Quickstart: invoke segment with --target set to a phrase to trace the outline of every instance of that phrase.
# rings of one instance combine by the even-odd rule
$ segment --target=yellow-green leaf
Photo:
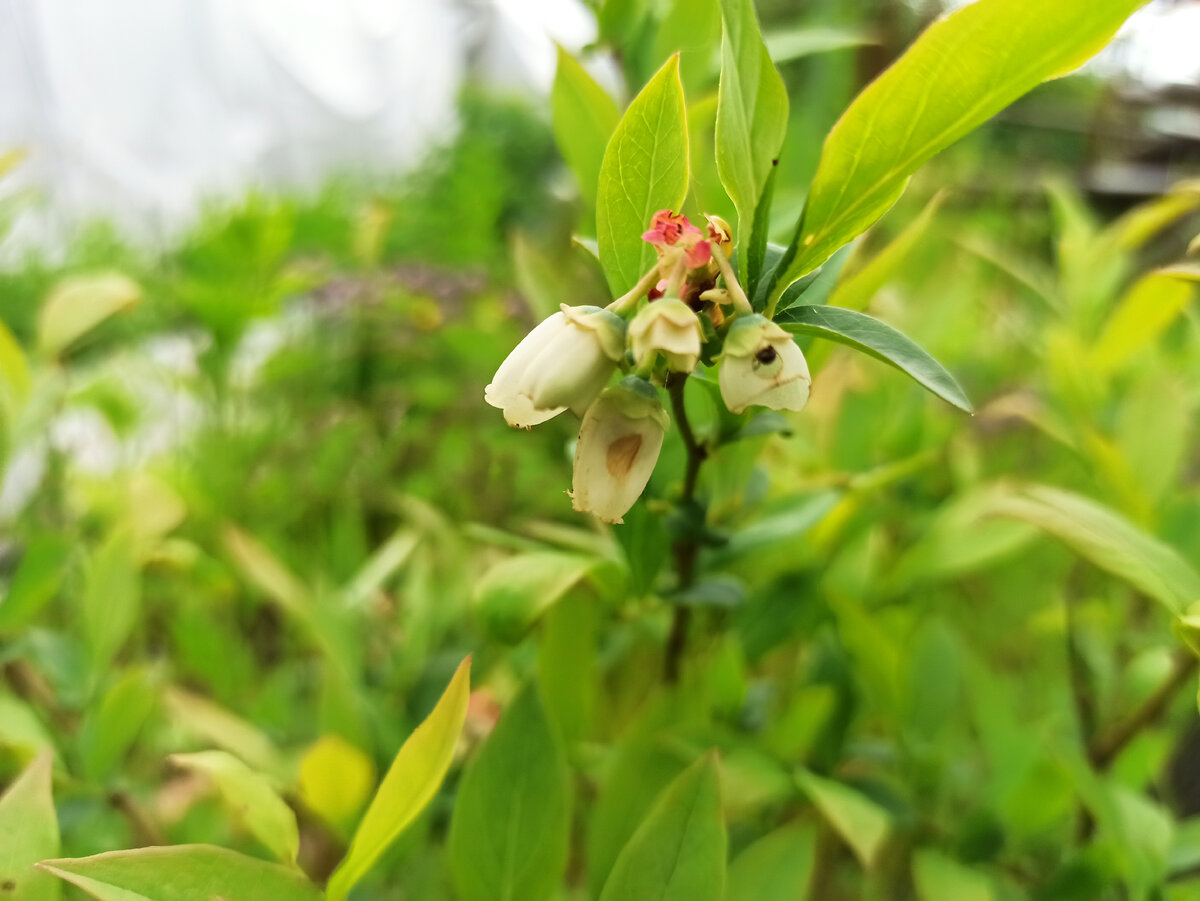
[[[203,774],[209,778],[225,803],[238,817],[249,832],[281,861],[288,864],[295,863],[299,848],[299,833],[295,814],[279,795],[266,777],[250,768],[241,760],[225,751],[216,750],[172,755],[169,760],[177,766]]]
[[[979,0],[932,24],[896,62],[859,95],[827,136],[797,236],[796,253],[779,285],[784,286],[823,262],[833,251],[869,227],[902,194],[908,179],[923,163],[1043,81],[1071,72],[1106,45],[1120,26],[1146,0],[1062,0],[1049,4],[1012,0]]]
[[[59,853],[59,834],[56,813],[51,793],[51,753],[43,750],[0,798],[0,896],[7,901],[57,901],[61,894],[61,885],[48,875],[35,869],[35,863]]]
[[[348,831],[370,796],[375,777],[375,767],[370,757],[357,747],[339,736],[330,734],[323,736],[308,749],[301,760],[298,779],[300,797],[306,807],[340,830]]]
[[[602,162],[606,147],[620,118],[616,103],[608,94],[569,53],[559,46],[556,74],[551,93],[552,120],[555,137],[564,159],[575,175],[583,198],[589,209],[595,206]]]
[[[843,784],[817,776],[805,770],[800,770],[797,775],[797,781],[829,824],[850,847],[865,868],[872,867],[891,832],[891,817],[887,811],[858,791]]]
[[[84,858],[44,860],[39,867],[80,888],[99,901],[261,901],[321,901],[321,892],[296,869],[256,859],[222,848],[205,845],[179,845],[112,852]]]
[[[604,886],[599,901],[722,901],[725,892],[727,839],[721,812],[718,780],[715,759],[710,755],[702,758],[682,773],[668,786],[620,853]]]
[[[917,246],[925,236],[944,197],[944,192],[938,192],[915,218],[886,246],[861,268],[839,282],[828,302],[832,306],[860,311],[866,308],[871,299],[899,272]]]
[[[1151,273],[1138,280],[1119,303],[1109,318],[1092,348],[1090,357],[1092,364],[1102,371],[1110,372],[1118,368],[1139,351],[1151,344],[1190,303],[1195,289],[1187,281],[1161,273]]]
[[[342,901],[383,852],[434,797],[449,768],[457,741],[465,720],[470,688],[470,657],[461,663],[435,708],[410,736],[399,751],[360,824],[347,853],[330,880],[327,892],[328,901]]]
[[[971,869],[940,853],[929,850],[923,850],[914,855],[913,864],[914,881],[920,901],[993,901],[995,895],[990,881],[984,874]]]
[[[722,67],[719,87],[715,145],[717,167],[723,185],[734,203],[738,216],[736,235],[741,279],[745,282],[749,270],[750,240],[756,211],[769,175],[775,164],[787,131],[788,101],[786,89],[762,39],[752,0],[721,0],[721,12],[723,24]]]
[[[39,351],[48,356],[56,356],[85,334],[110,317],[138,304],[142,298],[142,289],[137,283],[122,273],[112,271],[65,278],[57,284],[43,302],[39,313],[37,329],[37,344]]]
[[[640,237],[648,228],[653,214],[661,209],[679,210],[689,186],[689,149],[685,106],[677,55],[672,57],[637,95],[623,115],[605,151],[601,167],[597,204],[597,233],[601,263],[613,295],[623,294],[646,273],[657,256],[654,248]]]

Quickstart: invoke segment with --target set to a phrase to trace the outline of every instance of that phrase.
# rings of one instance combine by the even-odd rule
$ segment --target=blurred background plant
[[[686,599],[699,621],[677,688],[659,683],[672,585],[662,519],[686,452],[673,431],[645,499],[613,530],[577,518],[566,495],[575,428],[561,417],[528,434],[512,431],[482,402],[483,386],[521,334],[560,303],[606,303],[604,276],[571,237],[594,200],[573,188],[543,104],[471,80],[458,92],[458,130],[403,177],[331,179],[320,191],[259,191],[201,214],[164,248],[149,249],[103,221],[80,227],[60,246],[11,253],[0,288],[0,785],[50,748],[64,858],[150,844],[204,842],[286,860],[277,820],[255,821],[189,753],[219,747],[265,777],[298,819],[299,866],[318,881],[330,875],[390,759],[471,652],[475,683],[459,753],[474,758],[502,710],[555,728],[570,767],[570,785],[543,787],[545,804],[570,821],[563,899],[596,897],[659,792],[715,747],[730,851],[728,899],[1200,899],[1200,772],[1191,604],[1200,601],[1200,471],[1195,428],[1200,368],[1196,238],[1200,228],[1195,86],[1132,82],[1110,62],[1045,85],[932,162],[885,219],[824,271],[829,304],[872,311],[926,346],[961,380],[980,412],[972,419],[931,400],[893,370],[833,345],[809,347],[814,397],[806,413],[760,420],[712,453],[700,487],[708,508],[702,574]],[[792,114],[774,191],[785,242],[829,128],[860,87],[906,46],[935,12],[931,3],[759,3],[766,42],[788,85]],[[595,57],[616,60],[622,101],[679,49],[693,146],[693,203],[735,221],[716,174],[711,140],[721,23],[716,2],[607,2],[597,10]],[[476,899],[461,873],[482,863],[447,830],[456,792],[469,792],[455,765],[445,789],[357,889],[354,898]],[[542,714],[518,690],[537,683]],[[717,415],[695,394],[697,422]]]

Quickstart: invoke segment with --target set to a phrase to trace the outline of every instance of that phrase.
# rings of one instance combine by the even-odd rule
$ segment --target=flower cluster
[[[657,249],[657,261],[632,290],[606,307],[561,305],[561,310],[537,325],[506,358],[485,390],[486,402],[501,409],[509,425],[528,429],[569,409],[582,417],[575,457],[572,493],[575,509],[618,523],[643,491],[655,467],[669,422],[657,390],[672,373],[691,374],[703,359],[717,365],[720,394],[727,408],[736,415],[755,405],[799,412],[808,400],[811,379],[804,355],[788,333],[769,319],[754,312],[729,263],[730,227],[718,217],[709,217],[706,232],[696,227],[684,216],[665,209],[657,213],[642,238]],[[609,386],[618,370],[626,376]]]

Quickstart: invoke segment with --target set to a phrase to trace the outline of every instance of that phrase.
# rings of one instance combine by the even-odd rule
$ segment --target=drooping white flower
[[[593,306],[564,306],[532,330],[506,358],[485,390],[485,402],[503,410],[507,422],[512,426],[528,428],[545,421],[569,408],[582,415],[608,381],[624,353],[626,325],[623,319],[615,313]]]
[[[629,326],[629,338],[636,366],[643,367],[654,352],[662,353],[671,371],[687,373],[694,369],[700,357],[702,338],[701,324],[695,312],[684,302],[676,298],[663,298],[647,304],[635,317]]]
[[[628,377],[618,384],[605,390],[589,409],[582,422],[575,454],[572,493],[574,510],[581,512],[590,512],[606,522],[619,523],[644,490],[657,461],[669,420],[653,386],[642,378]]]
[[[803,410],[810,394],[811,376],[803,354],[790,335],[775,323],[758,314],[737,318],[727,334],[720,363],[718,382],[723,400],[731,412],[740,413],[750,406],[759,405],[778,410]]]

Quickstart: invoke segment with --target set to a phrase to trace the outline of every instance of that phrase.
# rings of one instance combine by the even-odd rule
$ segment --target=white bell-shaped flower
[[[669,420],[653,386],[642,378],[628,377],[618,384],[605,390],[588,410],[582,422],[575,454],[572,494],[574,509],[580,512],[590,512],[606,522],[619,523],[644,490],[657,461]]]
[[[672,371],[687,373],[694,369],[700,357],[702,340],[701,324],[695,312],[682,299],[665,297],[649,303],[637,314],[629,326],[629,339],[635,362],[638,367],[644,366],[654,352],[661,353]]]
[[[559,312],[546,319],[525,337],[503,362],[485,391],[485,402],[503,410],[507,422],[512,426],[528,428],[545,421],[569,408],[582,415],[606,384],[624,353],[626,324],[616,313],[592,306],[570,307],[564,304]]]
[[[719,371],[719,386],[725,405],[734,413],[742,413],[748,406],[759,405],[778,410],[802,411],[809,398],[811,378],[804,355],[789,334],[775,323],[760,315],[756,314],[738,318],[730,328],[725,340]]]

